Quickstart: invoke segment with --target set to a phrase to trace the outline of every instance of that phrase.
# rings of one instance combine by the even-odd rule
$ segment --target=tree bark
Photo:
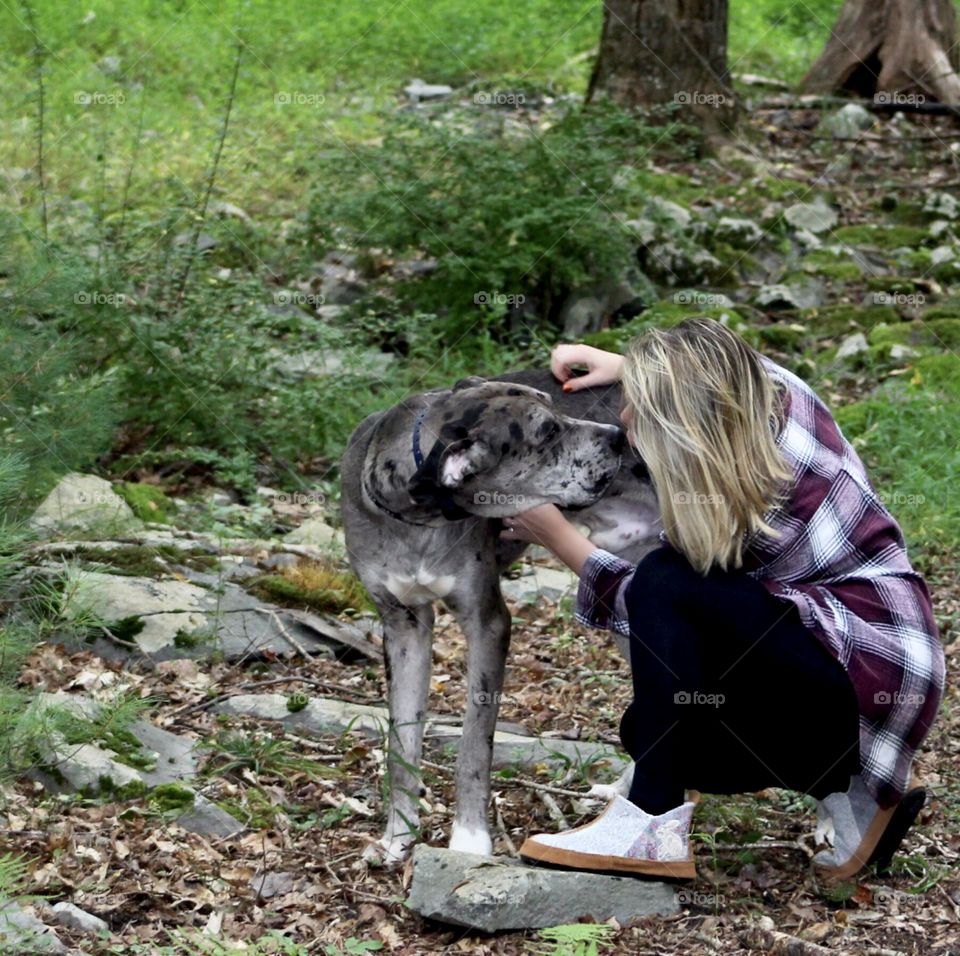
[[[803,88],[810,92],[851,91],[863,96],[873,96],[880,102],[898,95],[915,94],[932,97],[944,103],[960,104],[960,54],[956,42],[956,15],[953,0],[846,0],[824,50],[803,81]]]
[[[589,86],[588,102],[605,96],[626,107],[645,107],[677,103],[700,125],[711,130],[731,127],[735,116],[735,105],[726,62],[727,24],[727,0],[606,0],[600,47]]]

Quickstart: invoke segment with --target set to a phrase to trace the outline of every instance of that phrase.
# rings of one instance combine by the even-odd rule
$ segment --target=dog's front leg
[[[484,855],[493,854],[488,819],[493,742],[510,639],[510,616],[496,580],[466,592],[461,599],[444,599],[455,615],[466,638],[468,655],[468,697],[457,769],[456,811],[450,842],[452,849]]]
[[[421,793],[420,763],[431,672],[433,615],[433,605],[423,604],[415,607],[396,605],[380,608],[384,631],[384,654],[390,715],[387,746],[388,802],[385,833],[379,842],[367,848],[363,857],[370,863],[394,864],[405,860],[419,835],[419,804]]]

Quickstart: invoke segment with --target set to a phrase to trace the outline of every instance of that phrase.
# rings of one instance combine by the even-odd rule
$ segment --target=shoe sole
[[[625,857],[577,852],[544,845],[528,839],[520,848],[519,855],[526,862],[566,869],[584,870],[597,873],[679,880],[696,879],[695,863],[692,856],[685,860],[671,861],[657,861],[633,859]]]
[[[908,831],[926,802],[927,791],[922,787],[913,787],[895,807],[879,813],[875,816],[857,850],[845,864],[835,867],[815,865],[814,870],[817,876],[828,881],[838,881],[850,879],[870,865],[875,865],[879,872],[886,870]]]

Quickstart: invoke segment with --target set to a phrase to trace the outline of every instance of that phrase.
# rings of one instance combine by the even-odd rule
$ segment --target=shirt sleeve
[[[627,636],[631,632],[624,595],[636,569],[634,565],[599,547],[588,556],[581,570],[575,609],[575,619],[581,625],[618,632]]]

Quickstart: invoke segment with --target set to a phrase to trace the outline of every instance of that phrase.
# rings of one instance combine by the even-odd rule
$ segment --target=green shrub
[[[477,112],[436,123],[418,114],[401,114],[392,121],[382,143],[331,152],[318,158],[317,176],[322,185],[312,191],[304,226],[305,243],[317,252],[344,245],[377,246],[399,256],[422,252],[438,260],[437,270],[427,277],[399,283],[400,297],[444,316],[451,333],[462,333],[478,322],[499,334],[509,329],[508,308],[523,296],[523,313],[547,327],[571,290],[590,281],[613,278],[634,260],[635,241],[614,212],[639,207],[644,193],[633,173],[656,142],[670,143],[674,154],[691,145],[685,128],[661,115],[655,119],[608,104],[570,111],[548,130],[519,131],[515,128],[479,129]]]

